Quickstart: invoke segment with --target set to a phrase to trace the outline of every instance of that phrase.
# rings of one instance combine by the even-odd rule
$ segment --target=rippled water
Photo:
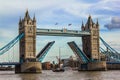
[[[0,71],[0,80],[120,80],[120,72],[119,70],[109,71],[99,71],[101,72],[97,71],[93,71],[87,72],[88,71],[83,72],[73,71],[57,72],[53,72],[49,70],[50,71],[42,71],[42,74],[16,74],[12,71]]]

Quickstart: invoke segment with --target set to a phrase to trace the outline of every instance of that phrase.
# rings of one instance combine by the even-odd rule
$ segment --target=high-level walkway
[[[61,29],[62,30],[58,29],[43,29],[37,28],[36,34],[38,35],[51,36],[63,36],[74,37],[78,37],[90,35],[89,31],[83,31],[73,30]]]

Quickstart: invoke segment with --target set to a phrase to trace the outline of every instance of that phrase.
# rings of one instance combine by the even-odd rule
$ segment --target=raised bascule
[[[9,43],[0,49],[0,55],[4,54],[6,52],[10,49],[19,41],[19,62],[0,63],[0,65],[15,65],[15,72],[18,73],[40,73],[42,72],[41,63],[44,58],[47,54],[47,53],[55,42],[56,41],[48,42],[48,43],[38,54],[36,57],[36,35],[53,36],[79,37],[82,37],[82,51],[77,44],[73,41],[67,43],[74,53],[78,59],[79,63],[79,67],[78,70],[107,70],[107,68],[112,68],[111,65],[114,64],[116,65],[114,66],[118,66],[119,63],[120,65],[120,54],[115,50],[108,45],[99,35],[99,25],[98,20],[94,23],[91,17],[92,16],[89,16],[86,24],[84,25],[82,22],[81,30],[69,30],[65,29],[65,28],[61,30],[55,29],[44,29],[36,28],[36,19],[34,15],[33,20],[29,15],[29,14],[28,10],[27,10],[23,19],[20,18],[19,25],[19,35]],[[101,40],[107,49],[107,51],[101,47],[100,46],[100,41],[98,40]]]

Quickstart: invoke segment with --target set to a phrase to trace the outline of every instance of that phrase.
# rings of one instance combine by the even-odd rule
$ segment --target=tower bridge
[[[42,65],[38,62],[36,62],[36,58],[37,59],[35,55],[36,51],[36,47],[35,49],[36,43],[36,35],[40,35],[55,36],[67,36],[78,37],[82,37],[83,47],[83,51],[87,58],[88,59],[92,60],[91,61],[83,63],[80,63],[80,67],[81,66],[85,63],[88,69],[85,70],[102,70],[100,69],[106,70],[106,61],[101,61],[99,47],[99,25],[98,20],[95,24],[92,20],[91,16],[88,17],[88,20],[86,24],[84,26],[83,22],[81,28],[82,31],[78,30],[79,31],[75,30],[70,30],[64,29],[60,30],[54,29],[36,29],[36,22],[35,15],[32,20],[30,17],[28,11],[25,13],[25,15],[24,19],[20,19],[19,24],[19,32],[20,34],[23,33],[25,34],[23,38],[20,41],[20,60],[21,64],[19,65],[19,69],[17,65],[16,67],[17,69],[15,69],[20,71],[18,72],[31,72],[32,67],[34,67],[35,71],[36,72],[40,72],[41,69],[39,68],[38,70],[38,64],[39,66]],[[82,57],[82,59],[86,59],[86,58],[84,58],[85,56],[80,56],[81,57]],[[37,65],[32,65],[35,64]],[[78,48],[77,50],[79,50]],[[92,62],[93,61],[95,62]]]
[[[117,61],[119,61],[120,59],[120,57],[117,57],[119,54],[112,48],[101,38],[100,39],[99,33],[99,25],[98,20],[95,24],[93,21],[91,17],[92,16],[89,16],[86,24],[84,25],[82,22],[81,30],[70,30],[64,29],[66,28],[59,30],[61,29],[48,29],[36,28],[36,22],[35,15],[32,20],[27,10],[23,19],[20,18],[19,25],[19,35],[9,43],[0,49],[0,55],[4,54],[6,52],[18,42],[16,41],[20,41],[19,44],[19,52],[20,58],[19,63],[15,62],[9,63],[0,63],[0,64],[9,65],[15,65],[15,72],[17,73],[26,72],[30,73],[31,72],[37,72],[35,73],[41,72],[41,62],[49,50],[55,42],[56,41],[50,42],[48,42],[48,43],[40,52],[36,57],[36,35],[53,36],[78,37],[82,37],[82,51],[77,45],[74,41],[72,42],[68,42],[68,44],[73,51],[79,58],[79,70],[105,70],[107,69],[106,62],[106,54],[108,58],[113,59]],[[101,40],[104,44],[109,50],[111,52],[106,52],[102,50],[101,52],[99,48],[100,48],[99,40]],[[103,54],[104,54],[104,56],[100,55]]]

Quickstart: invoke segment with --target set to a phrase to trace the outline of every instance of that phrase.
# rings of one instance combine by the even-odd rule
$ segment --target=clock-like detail
[[[33,27],[31,26],[29,26],[28,31],[28,33],[33,33]]]

